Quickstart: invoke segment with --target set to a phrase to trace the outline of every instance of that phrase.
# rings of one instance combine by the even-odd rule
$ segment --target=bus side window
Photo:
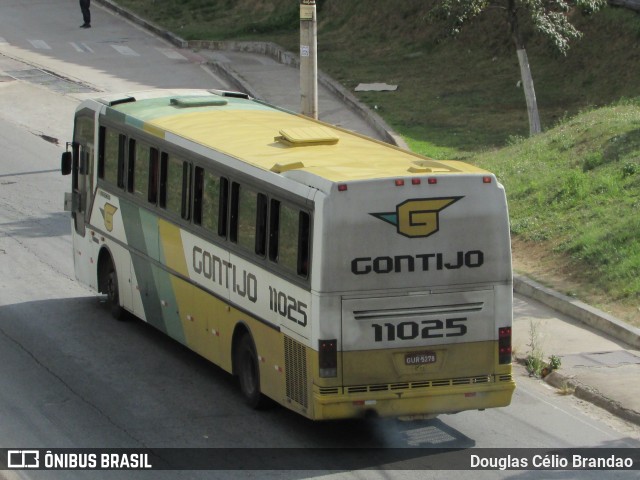
[[[192,169],[191,164],[185,161],[182,166],[183,168],[182,201],[181,202],[181,215],[184,220],[189,220],[191,215],[191,173]]]
[[[231,217],[230,240],[242,247],[259,255],[264,256],[266,252],[266,232],[267,200],[266,195],[253,191],[234,182],[232,185]]]
[[[147,144],[133,140],[131,139],[129,149],[128,184],[128,191],[133,194],[138,198],[149,201],[150,188],[151,156],[151,147]]]
[[[99,161],[98,172],[100,178],[121,188],[124,188],[124,171],[126,136],[105,127],[100,127],[99,142],[100,140],[99,151]]]
[[[121,134],[118,136],[117,171],[117,183],[118,187],[124,189],[125,187],[125,163],[126,141],[126,136]]]
[[[173,157],[166,153],[162,153],[161,158],[160,181],[160,206],[170,212],[184,219],[188,219],[190,214],[189,203],[190,181],[190,164],[178,158]]]
[[[270,225],[269,258],[289,271],[306,278],[309,270],[309,214],[275,200],[271,200]]]
[[[204,180],[204,169],[201,167],[195,167],[194,172],[194,181],[193,204],[193,215],[192,219],[194,224],[199,226],[203,226],[202,221],[203,216],[202,211],[203,198]]]
[[[272,199],[271,201],[269,225],[269,259],[274,262],[278,262],[279,250],[279,236],[280,214],[280,201]]]
[[[226,236],[226,201],[228,186],[226,179],[218,176],[200,167],[196,167],[194,178],[194,190],[193,217],[194,223],[212,232],[216,233],[220,236]]]
[[[309,274],[310,254],[310,216],[307,212],[300,211],[299,216],[298,254],[298,260],[297,271],[298,275],[306,278]]]

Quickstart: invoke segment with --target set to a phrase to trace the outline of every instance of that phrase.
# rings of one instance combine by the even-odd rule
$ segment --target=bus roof
[[[418,176],[445,173],[488,173],[463,162],[433,160],[370,138],[250,99],[217,91],[174,90],[169,92],[157,91],[153,93],[146,92],[102,101],[108,105],[106,116],[115,121],[136,127],[161,138],[167,138],[167,134],[172,134],[231,156],[262,169],[279,173],[291,170],[305,171],[333,182]]]

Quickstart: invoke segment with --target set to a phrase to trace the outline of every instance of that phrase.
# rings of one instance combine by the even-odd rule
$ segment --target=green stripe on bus
[[[228,97],[224,97],[228,104],[221,106],[210,106],[187,108],[180,108],[170,104],[170,99],[166,97],[164,98],[145,99],[134,102],[125,103],[109,108],[108,112],[112,111],[137,118],[143,122],[149,122],[159,118],[177,116],[195,111],[202,112],[209,112],[235,110],[273,110],[273,108],[248,100]],[[181,97],[177,96],[174,98],[188,98],[188,96]],[[216,98],[213,94],[211,98]]]

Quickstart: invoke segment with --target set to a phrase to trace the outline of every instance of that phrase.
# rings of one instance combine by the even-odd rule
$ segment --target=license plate
[[[405,355],[405,365],[409,366],[416,365],[428,364],[436,362],[436,353],[427,351],[428,352],[416,352]]]

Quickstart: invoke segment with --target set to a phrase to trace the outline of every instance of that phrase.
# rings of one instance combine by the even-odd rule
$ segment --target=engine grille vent
[[[450,386],[471,385],[483,383],[492,383],[493,379],[490,375],[482,376],[458,378],[416,382],[396,384],[386,384],[366,385],[346,387],[346,393],[354,393],[375,392],[401,390],[407,390],[425,388],[430,388]]]
[[[308,405],[308,394],[307,371],[306,350],[303,345],[286,336],[284,338],[285,358],[286,397],[306,408]]]
[[[484,307],[484,302],[472,302],[468,303],[464,303],[448,305],[434,305],[420,306],[401,308],[386,308],[373,310],[354,310],[353,315],[356,320],[392,320],[402,318],[408,318],[423,317],[437,314],[441,315],[448,314],[464,314],[481,312]]]

